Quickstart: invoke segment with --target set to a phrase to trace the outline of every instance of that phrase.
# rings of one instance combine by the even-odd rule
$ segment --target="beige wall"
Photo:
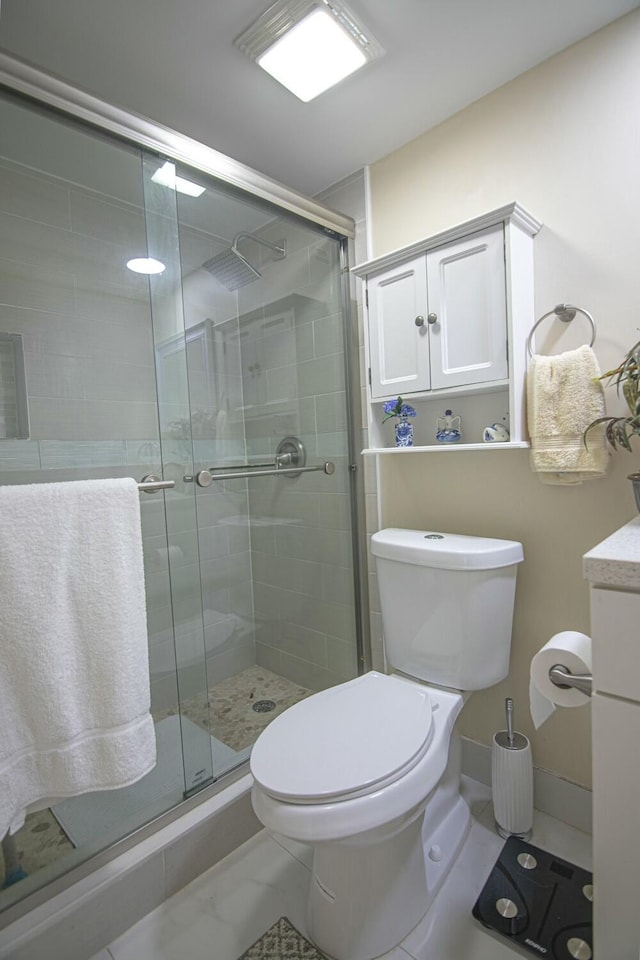
[[[640,141],[637,106],[640,93],[640,12],[634,12],[516,79],[371,167],[372,252],[377,256],[516,199],[545,223],[535,242],[535,317],[541,316],[559,302],[572,302],[592,312],[598,325],[596,351],[603,369],[610,368],[638,336],[640,297]],[[524,544],[525,562],[519,572],[510,679],[471,698],[462,715],[462,733],[485,744],[502,724],[504,696],[511,695],[516,699],[517,726],[532,738],[535,764],[581,784],[591,783],[589,707],[559,711],[535,734],[527,711],[529,662],[534,653],[554,633],[564,629],[589,630],[588,591],[581,572],[581,555],[636,514],[627,474],[640,468],[640,447],[634,455],[615,454],[607,478],[570,489],[545,486],[530,472],[527,451],[424,454],[380,457],[383,524],[519,539]],[[537,347],[542,352],[557,352],[583,343],[588,329],[577,320],[559,336],[551,324]],[[613,391],[608,391],[609,410],[622,409]]]

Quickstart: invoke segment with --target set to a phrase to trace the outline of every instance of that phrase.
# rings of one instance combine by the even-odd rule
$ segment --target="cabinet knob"
[[[419,315],[415,317],[415,324],[418,328],[423,326],[425,321],[423,316]]]
[[[427,318],[428,322],[428,323],[432,325],[436,323],[438,319],[437,314],[433,313],[429,313]]]

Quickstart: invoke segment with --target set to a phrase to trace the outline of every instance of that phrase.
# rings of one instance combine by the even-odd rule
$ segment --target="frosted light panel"
[[[357,45],[330,15],[318,9],[293,27],[257,60],[258,64],[300,99],[307,102],[335,84],[365,64],[367,58]]]
[[[206,188],[199,185],[185,178],[177,176],[175,172],[175,165],[168,160],[161,166],[151,178],[155,182],[168,187],[186,195],[194,197],[199,197],[204,193]]]

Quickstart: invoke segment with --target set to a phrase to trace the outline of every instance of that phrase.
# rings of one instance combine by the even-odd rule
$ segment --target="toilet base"
[[[336,960],[373,960],[399,944],[424,916],[462,847],[470,825],[470,810],[458,793],[452,801],[448,784],[444,781],[431,797],[424,815],[420,814],[397,834],[376,844],[358,844],[355,836],[352,842],[316,844],[307,911],[307,926],[310,937],[321,950]],[[433,830],[426,829],[429,823],[434,827],[430,812],[442,812],[444,800],[448,808]]]

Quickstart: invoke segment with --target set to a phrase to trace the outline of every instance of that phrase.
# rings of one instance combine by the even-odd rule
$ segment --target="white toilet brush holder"
[[[492,743],[492,792],[496,829],[500,836],[506,839],[511,836],[516,836],[526,841],[530,839],[533,825],[533,770],[531,748],[528,738],[513,730],[513,699],[507,698],[505,702],[507,722],[507,730],[498,732],[494,735]]]

